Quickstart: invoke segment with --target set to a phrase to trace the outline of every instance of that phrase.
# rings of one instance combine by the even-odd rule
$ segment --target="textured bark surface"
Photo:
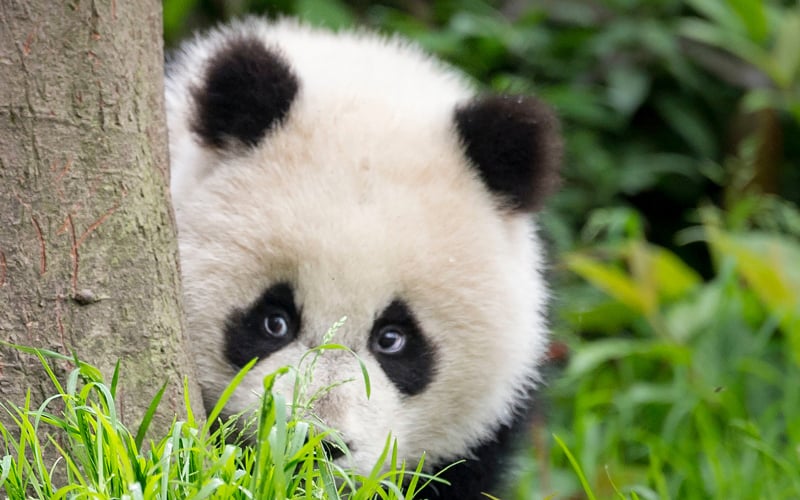
[[[0,338],[14,343],[76,354],[101,368],[109,378],[116,360],[121,359],[120,410],[127,425],[135,430],[147,404],[163,383],[170,382],[153,429],[166,429],[174,415],[182,412],[182,377],[192,372],[184,351],[174,223],[168,200],[168,165],[162,97],[163,71],[161,5],[157,0],[1,0],[0,5]],[[29,387],[37,400],[53,393],[37,359],[0,346],[0,401],[22,402]],[[200,410],[199,392],[193,389],[192,399]]]

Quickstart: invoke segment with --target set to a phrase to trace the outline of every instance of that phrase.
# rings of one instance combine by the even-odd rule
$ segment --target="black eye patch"
[[[373,324],[368,345],[386,375],[402,394],[411,396],[421,393],[431,382],[435,373],[436,356],[434,348],[425,337],[418,322],[407,303],[399,299],[395,299],[383,311]],[[383,349],[387,342],[381,337],[388,331],[404,336],[404,342],[401,349]]]
[[[234,366],[242,367],[254,358],[264,358],[277,351],[294,341],[300,328],[300,313],[295,304],[293,291],[290,285],[285,283],[278,283],[267,288],[259,298],[246,309],[236,309],[231,312],[226,321],[224,333],[225,339],[225,356]],[[281,326],[280,335],[276,335],[276,325]]]

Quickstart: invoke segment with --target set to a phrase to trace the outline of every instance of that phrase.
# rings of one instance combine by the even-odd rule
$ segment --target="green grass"
[[[800,247],[796,235],[765,231],[751,224],[734,225],[729,214],[703,208],[703,225],[691,234],[707,244],[715,265],[716,276],[702,280],[672,253],[631,234],[567,255],[563,262],[580,279],[560,287],[559,311],[564,335],[571,344],[572,358],[548,389],[550,415],[543,427],[558,436],[526,464],[526,474],[512,496],[520,499],[562,497],[669,499],[800,499]]]
[[[235,418],[212,426],[236,386],[253,365],[246,366],[231,384],[205,422],[196,421],[186,400],[187,419],[173,423],[166,436],[146,442],[144,438],[162,393],[156,395],[136,432],[130,431],[118,418],[115,399],[119,378],[118,366],[107,385],[98,369],[82,361],[44,350],[20,348],[39,357],[54,386],[55,394],[38,407],[32,407],[30,395],[20,407],[9,403],[2,407],[12,416],[18,435],[0,424],[3,446],[0,462],[0,487],[10,499],[36,498],[41,499],[226,499],[412,499],[424,485],[437,479],[422,473],[424,458],[410,470],[398,462],[395,443],[388,436],[382,454],[369,474],[364,476],[343,469],[326,458],[322,444],[323,438],[337,442],[349,453],[333,431],[300,416],[316,395],[289,405],[280,394],[271,391],[275,380],[289,371],[288,366],[264,379],[264,397],[254,419],[242,425],[234,425]],[[304,369],[298,369],[296,383],[303,384],[323,350],[344,349],[336,344],[327,344],[310,352]],[[49,364],[48,357],[73,362],[76,366],[62,386]],[[255,445],[239,447],[237,436],[255,428]],[[47,447],[59,457],[55,465],[43,458]],[[390,463],[389,470],[384,470],[383,463]]]

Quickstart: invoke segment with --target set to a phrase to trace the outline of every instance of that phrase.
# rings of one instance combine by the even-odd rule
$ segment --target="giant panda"
[[[336,383],[361,377],[359,365],[344,351],[328,351],[316,361],[314,387],[336,386],[315,401],[314,414],[340,433],[351,454],[337,459],[365,473],[377,462],[389,434],[397,440],[398,458],[412,465],[424,454],[427,471],[435,473],[462,459],[441,475],[452,485],[435,484],[422,497],[448,499],[484,498],[480,492],[496,493],[517,428],[524,426],[548,341],[544,252],[534,217],[558,182],[561,142],[558,123],[548,106],[530,96],[481,94],[463,75],[403,40],[360,31],[332,33],[289,20],[271,21],[251,17],[213,30],[183,44],[167,68],[166,93],[172,193],[178,228],[187,330],[206,407],[212,407],[235,374],[254,357],[258,360],[225,406],[229,416],[257,406],[264,376],[283,366],[296,364],[306,351],[321,344],[330,326],[346,315],[333,340],[350,348],[367,367],[372,387],[369,398],[361,383]],[[291,376],[279,379],[275,390],[292,394]]]

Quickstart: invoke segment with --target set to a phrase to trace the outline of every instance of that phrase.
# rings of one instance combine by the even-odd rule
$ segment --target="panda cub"
[[[347,319],[333,340],[353,350],[367,366],[372,386],[369,399],[361,382],[338,384],[315,403],[314,414],[340,432],[352,455],[336,459],[365,473],[377,462],[389,434],[398,441],[398,459],[413,465],[425,453],[427,471],[435,473],[457,461],[466,460],[442,474],[453,486],[434,485],[422,497],[448,499],[484,498],[480,492],[495,492],[517,429],[523,426],[548,340],[545,312],[548,293],[542,274],[544,259],[533,216],[557,183],[561,144],[558,124],[548,107],[533,97],[479,94],[460,74],[406,42],[360,31],[332,33],[286,20],[275,22],[252,18],[210,31],[183,45],[168,68],[166,91],[173,199],[177,220],[188,332],[205,404],[210,409],[239,369],[256,357],[259,361],[227,402],[227,415],[258,407],[263,376],[298,361],[310,348],[320,345],[330,326],[345,315]],[[328,350],[317,362],[312,385],[317,389],[361,376],[360,368],[348,352]],[[275,387],[291,398],[293,380],[283,376]]]

